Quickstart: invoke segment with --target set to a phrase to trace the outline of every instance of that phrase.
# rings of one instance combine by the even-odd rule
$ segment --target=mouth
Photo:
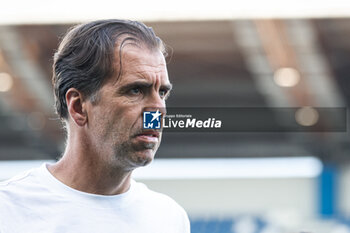
[[[159,138],[160,133],[158,131],[154,130],[145,130],[135,136],[147,136],[152,137]]]
[[[148,131],[143,131],[135,136],[137,139],[143,141],[147,143],[157,143],[159,141],[160,133],[154,130],[146,130]]]

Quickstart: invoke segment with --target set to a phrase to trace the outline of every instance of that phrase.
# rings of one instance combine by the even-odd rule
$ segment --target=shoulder
[[[177,228],[184,229],[180,232],[189,232],[190,225],[188,216],[186,212],[183,207],[178,204],[177,202],[167,195],[151,190],[143,183],[135,182],[135,187],[136,185],[135,191],[140,199],[147,205],[151,206],[151,209],[159,213],[166,213],[167,219],[172,219]]]
[[[28,196],[28,190],[29,192],[35,183],[32,177],[32,170],[27,171],[19,174],[10,179],[0,182],[0,225],[2,226],[5,224],[1,221],[8,222],[12,219],[18,212],[19,207],[24,203]]]
[[[3,192],[10,190],[10,189],[27,181],[28,181],[28,179],[32,174],[33,169],[21,173],[7,180],[1,181],[0,184],[0,193]]]
[[[38,184],[37,179],[37,172],[38,168],[34,168],[21,173],[7,180],[3,181],[0,182],[0,206],[1,206],[5,203],[11,203],[11,201],[15,201],[22,198],[20,198],[20,197],[24,198],[28,193],[32,191],[36,188]]]

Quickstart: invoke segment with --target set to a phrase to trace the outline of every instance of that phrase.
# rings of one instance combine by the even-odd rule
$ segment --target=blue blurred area
[[[240,217],[229,219],[191,219],[191,233],[258,233],[262,231],[266,224],[261,218],[253,216],[246,217]],[[248,217],[249,223],[247,224],[246,220]],[[240,227],[237,227],[238,224],[241,224]]]
[[[202,219],[190,219],[191,223],[191,233],[277,233],[285,233],[290,232],[294,229],[289,229],[284,226],[280,223],[276,222],[271,223],[265,221],[263,216],[246,216],[242,217],[225,218],[223,219],[218,218]],[[343,217],[329,218],[326,220],[323,218],[315,219],[313,224],[310,230],[316,230],[322,229],[326,224],[330,228],[331,232],[350,232],[350,218]],[[303,232],[302,226],[298,232]],[[308,228],[309,226],[305,226]]]
[[[231,230],[233,222],[232,220],[194,220],[196,221],[191,221],[191,232],[195,232],[194,233],[199,232],[203,233],[216,232],[220,233],[227,232],[231,232]]]
[[[320,216],[325,217],[325,218],[334,216],[339,212],[337,209],[338,205],[337,201],[338,193],[338,187],[337,183],[338,177],[338,169],[336,165],[328,164],[324,164],[324,166],[318,180],[319,186],[319,191],[318,189],[319,197],[319,212]]]

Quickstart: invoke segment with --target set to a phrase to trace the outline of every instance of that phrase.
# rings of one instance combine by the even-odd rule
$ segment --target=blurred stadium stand
[[[350,102],[350,18],[288,19],[173,21],[152,21],[147,23],[174,51],[168,60],[169,77],[174,85],[174,90],[168,102],[168,107],[301,107],[305,106],[322,107],[347,107]],[[325,169],[319,176],[295,178],[265,178],[171,179],[159,180],[155,178],[141,180],[154,189],[168,194],[177,200],[190,214],[192,233],[282,233],[287,232],[350,233],[350,138],[348,130],[342,132],[297,133],[293,132],[207,133],[193,133],[185,134],[173,133],[165,134],[160,148],[157,154],[158,158],[248,158],[295,157],[312,156],[317,158],[327,167],[335,167],[328,174]],[[64,148],[64,134],[61,123],[54,113],[51,80],[52,57],[60,38],[72,24],[0,25],[0,161],[45,160],[56,160]],[[277,74],[289,68],[295,76],[289,77],[287,82],[280,82]]]

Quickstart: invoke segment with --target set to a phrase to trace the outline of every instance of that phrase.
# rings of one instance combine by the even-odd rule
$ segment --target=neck
[[[55,164],[48,167],[50,173],[63,183],[70,187],[83,192],[104,195],[117,195],[125,192],[130,188],[131,172],[133,171],[126,171],[120,167],[113,167],[104,160],[102,155],[89,146],[90,144],[83,140],[69,140],[66,150],[61,160]]]

